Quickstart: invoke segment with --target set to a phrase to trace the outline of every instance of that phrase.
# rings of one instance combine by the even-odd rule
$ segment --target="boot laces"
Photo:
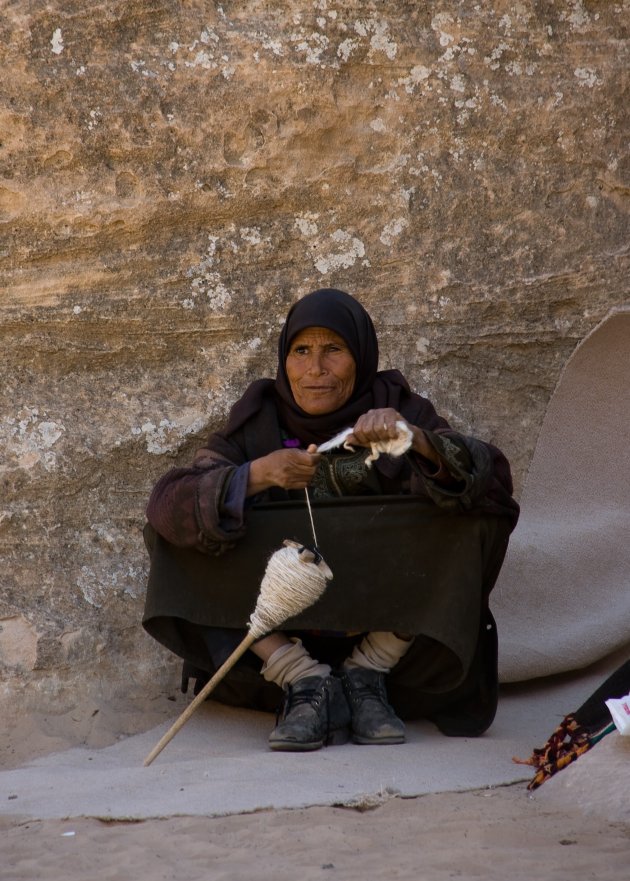
[[[352,688],[352,698],[358,701],[362,701],[366,699],[370,699],[375,700],[384,705],[389,707],[384,686],[381,680],[371,682],[367,682],[357,685],[353,683]]]
[[[322,685],[311,687],[295,692],[293,686],[289,685],[285,699],[276,712],[276,725],[278,724],[283,714],[286,717],[292,709],[300,705],[307,704],[312,706],[317,712],[322,696],[326,706],[326,725],[325,744],[330,737],[331,729],[330,725],[331,719],[331,701],[330,690],[327,686],[328,684],[325,680]]]
[[[276,713],[277,722],[283,712],[287,715],[291,710],[300,705],[307,704],[317,708],[323,695],[326,702],[327,712],[329,708],[330,697],[328,688],[322,685],[310,687],[295,691],[294,686],[289,685],[283,702]]]

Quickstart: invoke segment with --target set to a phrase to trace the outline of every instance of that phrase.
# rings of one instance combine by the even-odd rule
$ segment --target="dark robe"
[[[439,710],[464,700],[468,708],[448,727],[466,734],[480,733],[492,720],[496,707],[496,632],[487,599],[497,577],[517,511],[506,490],[504,509],[499,503],[500,489],[487,446],[443,429],[426,435],[459,478],[444,486],[431,479],[429,465],[412,454],[396,461],[383,455],[351,496],[328,497],[329,471],[337,472],[331,485],[342,486],[345,461],[354,460],[349,476],[356,480],[356,458],[350,454],[327,455],[316,484],[322,489],[312,502],[319,544],[336,577],[320,602],[280,628],[300,635],[316,657],[339,665],[359,637],[331,637],[330,632],[404,631],[416,635],[412,648],[388,676],[388,695],[402,718],[432,717],[440,724]],[[221,500],[237,466],[282,446],[280,427],[270,402],[232,438],[239,455],[229,460],[209,446],[199,452],[192,467],[172,469],[156,486],[148,507],[147,543],[153,556],[143,625],[150,634],[199,669],[212,674],[239,640],[254,605],[267,559],[286,537],[309,544],[312,538],[303,493],[273,489],[242,505],[241,517],[224,516]],[[260,661],[251,656],[215,692],[215,699],[271,710],[278,703],[280,690],[259,676]]]
[[[143,624],[149,633],[185,660],[185,674],[194,669],[198,689],[239,642],[254,606],[267,559],[286,537],[313,543],[303,493],[275,487],[251,499],[246,498],[247,463],[291,443],[316,443],[351,425],[369,408],[394,407],[408,422],[423,429],[440,462],[440,467],[411,451],[399,459],[381,455],[370,471],[364,464],[366,451],[325,454],[310,489],[320,548],[335,578],[317,604],[280,626],[289,633],[299,635],[315,658],[339,666],[363,633],[376,629],[414,634],[412,646],[387,677],[388,698],[402,718],[431,718],[446,734],[480,735],[493,720],[497,701],[497,634],[487,601],[507,549],[508,537],[518,518],[508,461],[495,447],[452,431],[426,398],[413,394],[398,371],[377,372],[378,347],[369,316],[355,300],[338,291],[321,291],[306,297],[292,308],[280,339],[278,377],[253,383],[233,408],[226,429],[211,436],[190,467],[173,468],[156,484],[148,504],[145,536],[152,561]],[[283,366],[292,336],[308,326],[329,327],[348,341],[358,370],[354,393],[341,411],[312,418],[295,407]],[[249,651],[213,693],[215,700],[263,709],[275,709],[281,698],[280,688],[259,676],[261,662]]]

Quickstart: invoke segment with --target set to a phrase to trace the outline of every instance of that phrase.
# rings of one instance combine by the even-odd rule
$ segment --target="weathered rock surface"
[[[174,684],[175,665],[139,628],[147,563],[141,536],[144,503],[157,476],[189,454],[251,379],[273,371],[275,338],[289,303],[315,286],[336,285],[357,294],[371,312],[381,335],[384,366],[398,365],[456,426],[503,446],[521,484],[550,393],[569,354],[611,307],[628,301],[628,0],[470,3],[287,2],[283,4],[150,0],[110,0],[92,7],[76,0],[4,0],[0,19],[0,234],[2,381],[0,388],[1,498],[0,663],[6,712],[19,706],[84,715],[103,699],[156,697]]]

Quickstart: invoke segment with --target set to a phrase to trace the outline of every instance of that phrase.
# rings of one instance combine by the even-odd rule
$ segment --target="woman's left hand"
[[[353,428],[353,433],[347,438],[346,443],[350,445],[368,447],[373,443],[395,439],[399,433],[395,422],[401,421],[408,425],[409,429],[414,433],[421,430],[410,424],[393,408],[382,408],[368,411],[359,418]]]
[[[368,411],[360,417],[353,428],[353,433],[347,437],[345,443],[351,446],[358,446],[369,447],[373,443],[395,439],[398,435],[396,423],[400,421],[404,422],[412,433],[413,437],[411,449],[433,462],[438,468],[440,464],[439,456],[428,442],[422,429],[408,422],[402,415],[392,408],[381,408]]]

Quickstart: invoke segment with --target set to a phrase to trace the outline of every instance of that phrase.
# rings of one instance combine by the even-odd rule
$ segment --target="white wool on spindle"
[[[250,618],[249,626],[250,634],[258,638],[278,627],[281,623],[312,605],[325,591],[327,581],[333,578],[332,572],[321,557],[317,563],[313,551],[287,539],[283,547],[276,551],[269,560],[262,581],[256,607]]]

